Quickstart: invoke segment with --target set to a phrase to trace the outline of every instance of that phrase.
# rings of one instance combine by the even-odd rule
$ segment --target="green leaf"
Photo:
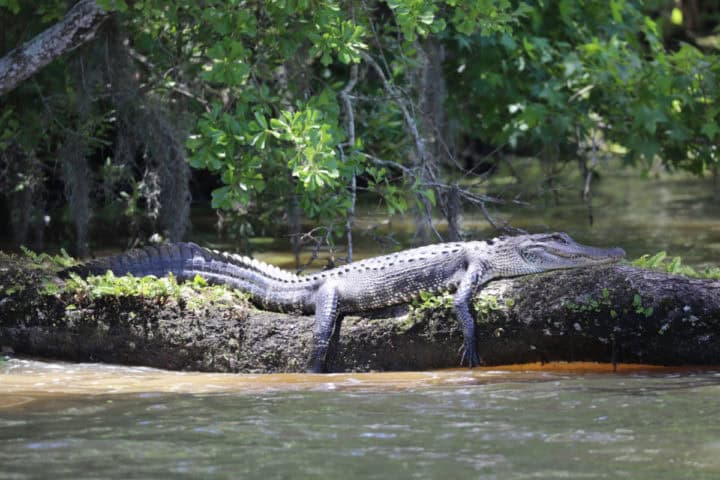
[[[668,273],[679,273],[681,269],[681,257],[677,256],[672,259],[672,260],[667,269]]]
[[[657,268],[664,260],[667,256],[667,253],[664,251],[660,251],[651,257],[647,262],[647,266],[650,268]]]
[[[720,128],[717,123],[713,121],[710,121],[705,123],[701,126],[700,131],[710,139],[715,140],[717,135],[720,130]]]
[[[268,124],[266,118],[258,111],[254,111],[254,116],[259,125],[264,129],[268,129]]]
[[[227,186],[226,186],[215,189],[211,194],[212,198],[211,203],[212,208],[220,208],[225,206],[228,200],[230,188]]]
[[[670,15],[671,22],[675,25],[682,25],[683,23],[683,14],[681,9],[676,7],[674,7],[671,12],[671,17]]]

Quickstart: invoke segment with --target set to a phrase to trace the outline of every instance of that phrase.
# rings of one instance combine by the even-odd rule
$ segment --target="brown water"
[[[154,369],[39,362],[13,359],[0,366],[0,479],[51,478],[451,478],[513,479],[546,478],[720,479],[720,371],[708,369],[683,370],[621,365],[617,374],[607,365],[579,364],[531,365],[506,368],[400,373],[318,375],[227,375],[165,372]]]
[[[239,393],[285,391],[324,391],[366,389],[380,389],[403,390],[448,385],[483,383],[511,379],[524,381],[536,378],[538,374],[554,373],[571,375],[578,374],[613,373],[613,365],[587,362],[508,365],[501,367],[477,367],[471,370],[464,368],[422,372],[390,372],[322,374],[231,374],[169,371],[144,367],[131,367],[94,363],[51,362],[26,359],[13,359],[0,364],[0,382],[2,389],[0,396],[0,409],[8,409],[26,404],[64,397],[73,397],[89,395],[118,395],[148,392],[205,394],[210,393]],[[682,373],[703,371],[700,367],[683,368],[628,364],[618,366],[617,374]]]

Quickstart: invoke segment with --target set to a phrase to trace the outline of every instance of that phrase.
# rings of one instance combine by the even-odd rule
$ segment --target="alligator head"
[[[537,234],[512,237],[506,237],[508,247],[502,256],[507,258],[511,261],[498,262],[496,268],[499,273],[510,275],[520,275],[558,269],[565,269],[612,263],[620,260],[626,255],[622,248],[599,248],[583,245],[576,242],[566,233],[550,233],[548,234]]]

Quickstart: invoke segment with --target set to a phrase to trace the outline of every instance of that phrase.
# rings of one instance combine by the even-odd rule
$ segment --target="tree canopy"
[[[699,18],[693,10],[664,1],[400,0],[377,1],[287,0],[262,1],[210,0],[205,2],[149,0],[37,1],[0,0],[0,93],[0,191],[5,197],[17,241],[41,235],[44,211],[64,205],[80,254],[87,248],[90,214],[109,210],[136,229],[157,231],[178,240],[186,230],[190,196],[189,177],[211,172],[212,206],[224,212],[241,237],[282,217],[293,231],[300,216],[325,229],[328,242],[347,236],[351,257],[351,236],[357,193],[379,198],[389,213],[415,211],[419,232],[426,240],[437,233],[430,212],[437,208],[448,220],[450,238],[462,236],[457,213],[468,202],[484,210],[486,203],[504,201],[486,194],[481,175],[509,151],[534,156],[550,168],[578,160],[588,187],[601,155],[612,153],[643,167],[655,162],[701,175],[718,171],[717,147],[720,134],[717,39],[709,34],[718,26],[717,12]],[[97,13],[97,31],[70,44],[64,54],[11,88],[1,66],[16,65],[17,52],[49,29],[64,23],[82,4]]]

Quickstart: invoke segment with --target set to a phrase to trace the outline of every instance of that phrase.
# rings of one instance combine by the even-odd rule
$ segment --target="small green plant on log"
[[[653,255],[646,254],[633,261],[632,265],[643,268],[646,268],[663,272],[682,275],[695,278],[716,279],[720,279],[720,267],[708,267],[701,271],[698,271],[692,267],[687,265],[683,265],[681,257],[677,256],[670,258],[665,251],[661,251]]]
[[[565,307],[569,310],[576,313],[582,313],[589,312],[598,313],[604,308],[608,308],[612,306],[612,304],[609,299],[610,293],[607,288],[603,288],[599,299],[594,298],[588,294],[578,303],[569,302],[565,303]],[[610,314],[613,319],[617,316],[616,310],[610,309]]]
[[[610,292],[608,288],[603,288],[598,299],[588,294],[578,303],[571,302],[567,302],[563,305],[570,311],[577,314],[590,313],[599,313],[606,310],[612,319],[618,318],[618,312],[613,307],[613,303],[610,298]],[[654,307],[644,305],[640,294],[636,293],[633,297],[631,311],[648,319],[654,312]],[[628,313],[624,309],[623,313]]]
[[[41,266],[66,268],[77,265],[79,261],[69,255],[65,249],[60,248],[60,254],[54,255],[50,255],[46,253],[37,253],[21,245],[21,250],[24,256],[33,263]]]
[[[418,297],[411,302],[412,308],[419,311],[426,310],[439,310],[437,309],[451,310],[453,298],[449,292],[445,292],[437,294],[433,294],[428,292],[421,292]]]
[[[653,313],[655,309],[651,306],[647,307],[643,305],[642,297],[638,294],[635,294],[633,298],[633,308],[636,314],[642,315],[646,318],[649,318]]]
[[[488,324],[493,323],[493,314],[500,314],[501,312],[505,312],[513,307],[515,303],[513,299],[510,298],[506,299],[504,303],[500,303],[496,296],[487,294],[482,294],[475,297],[473,304],[475,311],[475,316],[478,324]],[[505,333],[505,329],[498,327],[493,330],[492,334],[496,337],[500,337]]]

